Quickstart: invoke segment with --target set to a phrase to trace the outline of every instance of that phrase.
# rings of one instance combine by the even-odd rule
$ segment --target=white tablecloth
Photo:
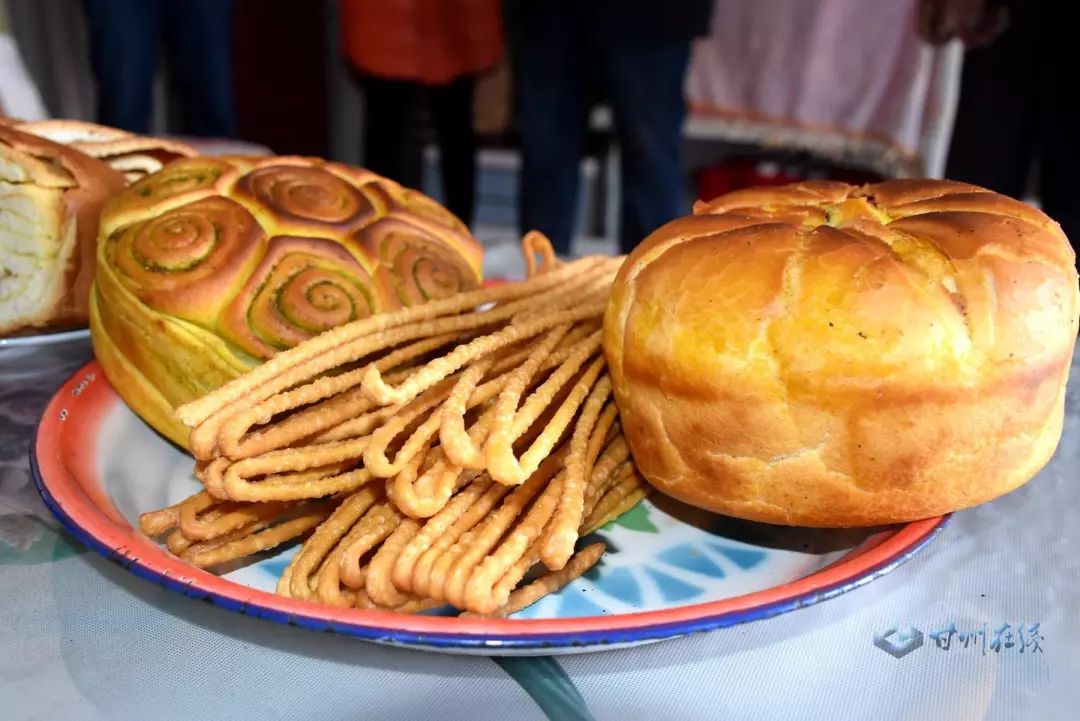
[[[1064,439],[1052,463],[1029,485],[998,501],[959,514],[928,548],[890,575],[836,599],[769,620],[639,648],[552,659],[491,660],[397,650],[256,620],[188,599],[141,580],[82,547],[51,524],[30,483],[26,454],[40,409],[60,381],[90,355],[85,346],[18,355],[0,351],[0,719],[126,720],[187,719],[470,719],[594,718],[599,719],[913,719],[1075,719],[1080,717],[1080,526],[1080,404],[1075,360]],[[894,625],[917,628],[924,634],[924,645],[898,659],[875,646],[872,637]],[[1039,626],[1035,645],[990,648],[1000,624]],[[959,631],[988,629],[986,650],[953,634],[947,651],[928,635],[953,623]]]

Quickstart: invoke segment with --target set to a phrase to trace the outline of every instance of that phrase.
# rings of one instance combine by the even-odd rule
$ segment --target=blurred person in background
[[[558,252],[569,254],[577,203],[580,162],[583,156],[591,100],[597,94],[611,106],[621,157],[620,245],[626,253],[658,226],[685,213],[682,129],[686,112],[683,89],[692,39],[708,33],[713,0],[546,0],[542,2],[523,1],[515,4],[517,116],[522,138],[523,168],[519,198],[521,230],[539,229],[550,237]]]
[[[232,138],[237,135],[232,76],[233,0],[83,0],[88,27],[92,69],[96,80],[97,96],[97,120],[104,124],[138,133],[149,133],[153,107],[153,90],[160,45],[165,46],[170,74],[181,101],[185,134],[204,137]]]
[[[1038,169],[1037,190],[1044,212],[1060,223],[1076,248],[1080,240],[1080,139],[1072,111],[1070,70],[1075,69],[1073,41],[1075,3],[1052,0],[920,0],[919,25],[923,37],[935,44],[959,38],[966,46],[958,106],[945,176],[979,185],[1016,198],[1024,198],[1034,169]]]
[[[500,0],[339,0],[343,51],[365,96],[365,117],[363,147],[364,166],[414,189],[421,187],[423,138],[421,122],[423,105],[426,101],[440,151],[440,167],[446,207],[469,225],[474,217],[476,178],[476,138],[473,122],[473,100],[476,76],[494,68],[504,54]]]

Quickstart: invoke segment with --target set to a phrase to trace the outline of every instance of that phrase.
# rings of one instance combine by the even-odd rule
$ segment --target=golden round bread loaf
[[[482,249],[462,223],[430,198],[367,171],[315,159],[294,157],[232,158],[193,157],[176,160],[115,196],[102,211],[97,274],[91,298],[91,329],[95,352],[108,378],[128,404],[161,433],[185,446],[188,432],[172,415],[173,409],[216,388],[278,352],[343,323],[480,286]]]
[[[933,516],[985,502],[1024,484],[1050,459],[1061,436],[1065,387],[1077,333],[1080,299],[1074,253],[1059,226],[1036,208],[974,186],[935,180],[900,180],[859,187],[828,181],[735,192],[696,207],[694,214],[660,227],[634,251],[620,270],[605,320],[605,348],[623,428],[638,467],[656,488],[690,504],[737,517],[776,524],[828,527],[879,525]]]

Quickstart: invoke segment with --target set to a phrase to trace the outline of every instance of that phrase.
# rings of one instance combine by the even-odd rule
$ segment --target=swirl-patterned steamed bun
[[[159,431],[183,445],[187,433],[172,417],[172,409],[225,383],[278,352],[330,328],[377,313],[391,311],[479,286],[483,251],[460,220],[428,197],[364,170],[304,157],[222,158],[181,158],[133,185],[109,202],[102,213],[97,275],[91,297],[91,327],[96,354],[112,384],[131,407]]]

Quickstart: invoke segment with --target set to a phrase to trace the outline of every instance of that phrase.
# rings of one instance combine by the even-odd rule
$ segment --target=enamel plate
[[[44,332],[33,335],[18,336],[7,338],[0,338],[0,350],[20,348],[36,348],[41,346],[58,344],[81,340],[88,340],[90,336],[89,329],[84,328],[57,332]]]
[[[438,612],[422,615],[336,608],[274,595],[273,589],[296,547],[281,549],[219,576],[187,565],[137,530],[138,514],[179,501],[200,488],[191,475],[192,460],[145,425],[122,403],[95,361],[82,368],[58,390],[45,411],[30,458],[39,491],[52,512],[82,542],[142,578],[230,610],[304,628],[345,634],[376,642],[443,652],[517,655],[583,652],[639,644],[766,618],[835,597],[889,572],[921,549],[946,525],[947,516],[882,529],[842,531],[785,528],[745,522],[695,510],[656,495],[598,532],[610,549],[597,567],[559,592],[507,619],[462,618]]]

